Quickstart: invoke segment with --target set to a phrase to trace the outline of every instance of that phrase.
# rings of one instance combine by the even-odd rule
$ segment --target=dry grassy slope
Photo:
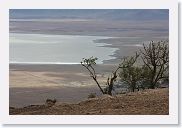
[[[23,115],[21,114],[30,115],[76,115],[76,114],[80,115],[84,115],[88,114],[95,115],[99,114],[102,115],[141,115],[156,115],[160,114],[161,115],[165,115],[169,113],[169,92],[168,88],[164,88],[166,89],[159,89],[142,91],[134,93],[123,94],[119,95],[113,97],[105,95],[99,98],[95,98],[80,102],[80,103],[76,104],[72,104],[58,103],[54,106],[48,107],[45,105],[39,105],[29,106],[24,108],[20,108],[10,109],[10,114],[16,114]]]

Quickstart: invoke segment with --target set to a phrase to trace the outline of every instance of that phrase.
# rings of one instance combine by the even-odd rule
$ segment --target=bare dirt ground
[[[10,64],[10,73],[9,71],[10,85],[9,91],[10,93],[9,98],[10,102],[9,102],[11,107],[22,107],[27,106],[33,104],[43,104],[47,98],[56,98],[58,102],[75,103],[82,101],[86,99],[90,93],[97,93],[97,95],[100,95],[99,89],[95,83],[92,78],[90,78],[89,74],[86,69],[83,68],[80,64],[70,65],[57,65],[53,64],[33,65],[14,64]],[[106,82],[107,78],[111,72],[115,69],[116,65],[98,65],[97,64],[96,69],[98,76],[98,80],[100,84],[104,86]]]
[[[41,105],[32,105],[22,108],[14,108],[10,107],[10,115],[63,115],[168,115],[169,113],[169,91],[167,87],[163,89],[146,90],[142,91],[133,93],[122,94],[114,96],[103,95],[103,96],[96,98],[89,99],[75,104],[60,103],[58,102],[55,104],[50,106],[45,104]]]

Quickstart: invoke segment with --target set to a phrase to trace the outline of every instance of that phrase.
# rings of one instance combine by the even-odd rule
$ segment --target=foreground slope
[[[168,88],[163,88],[165,89],[159,89],[147,90],[134,93],[121,94],[113,97],[106,95],[103,96],[98,98],[89,99],[85,101],[80,102],[76,104],[56,103],[57,104],[51,106],[49,105],[33,105],[22,108],[11,108],[10,106],[10,115],[18,114],[19,115],[90,115],[142,115],[165,115],[169,114],[169,92]]]

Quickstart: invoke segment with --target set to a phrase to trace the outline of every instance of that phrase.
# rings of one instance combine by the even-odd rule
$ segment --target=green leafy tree
[[[138,87],[137,82],[141,80],[142,78],[142,69],[139,67],[135,66],[135,64],[139,55],[137,52],[135,56],[127,57],[126,56],[120,66],[122,67],[120,73],[119,71],[119,76],[122,82],[123,82],[128,85],[129,89],[133,92],[136,90],[134,89],[139,89],[139,85]]]
[[[119,75],[122,81],[124,81],[128,86],[129,84],[129,89],[133,92],[136,90],[134,89],[138,89],[139,91],[140,86],[139,88],[139,84],[137,84],[141,79],[142,78],[141,75],[142,71],[141,68],[135,66],[131,66],[133,67],[123,68]]]

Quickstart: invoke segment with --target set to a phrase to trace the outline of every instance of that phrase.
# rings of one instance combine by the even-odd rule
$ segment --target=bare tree
[[[104,90],[102,89],[98,81],[97,80],[97,75],[93,66],[94,65],[96,65],[96,62],[95,62],[98,58],[94,57],[91,57],[87,59],[83,58],[83,61],[81,63],[82,66],[86,68],[89,72],[90,74],[90,78],[91,76],[96,83],[103,95],[104,94],[105,94]]]
[[[104,94],[112,95],[113,86],[115,81],[116,81],[117,75],[118,70],[122,67],[120,66],[121,64],[118,66],[114,72],[112,72],[112,74],[109,78],[108,76],[107,83],[107,87],[104,89],[103,90],[97,79],[97,75],[93,66],[97,64],[96,63],[95,61],[99,58],[93,57],[91,57],[87,59],[83,58],[83,61],[81,63],[82,66],[86,68],[89,72],[90,74],[90,78],[91,76],[96,83],[103,95]],[[124,66],[126,65],[121,65]]]
[[[110,77],[108,77],[107,82],[107,86],[105,90],[105,94],[106,93],[110,95],[112,95],[113,86],[115,81],[116,81],[117,77],[117,72],[120,68],[120,66],[118,67],[117,68],[114,72],[113,71]]]
[[[136,61],[139,56],[139,55],[136,51],[136,55],[131,57],[125,57],[123,58],[121,63],[119,65],[112,73],[107,79],[107,81],[106,85],[107,85],[105,89],[102,89],[102,88],[97,79],[97,75],[93,66],[97,64],[96,63],[95,61],[99,58],[93,57],[91,57],[87,59],[83,58],[83,61],[81,63],[82,66],[86,68],[89,72],[90,73],[90,77],[92,77],[92,78],[96,83],[103,95],[104,94],[112,95],[112,94],[114,83],[116,80],[118,76],[118,71],[119,69],[123,69],[128,68],[133,66],[133,65]]]
[[[157,85],[157,81],[158,83],[161,79],[168,78],[169,59],[169,54],[168,41],[162,41],[156,42],[158,43],[151,41],[147,47],[144,43],[143,46],[143,50],[140,50],[142,55],[141,57],[143,61],[144,65],[146,69],[145,70],[146,74],[149,74],[144,77],[150,81],[150,85],[149,88],[154,89]]]

